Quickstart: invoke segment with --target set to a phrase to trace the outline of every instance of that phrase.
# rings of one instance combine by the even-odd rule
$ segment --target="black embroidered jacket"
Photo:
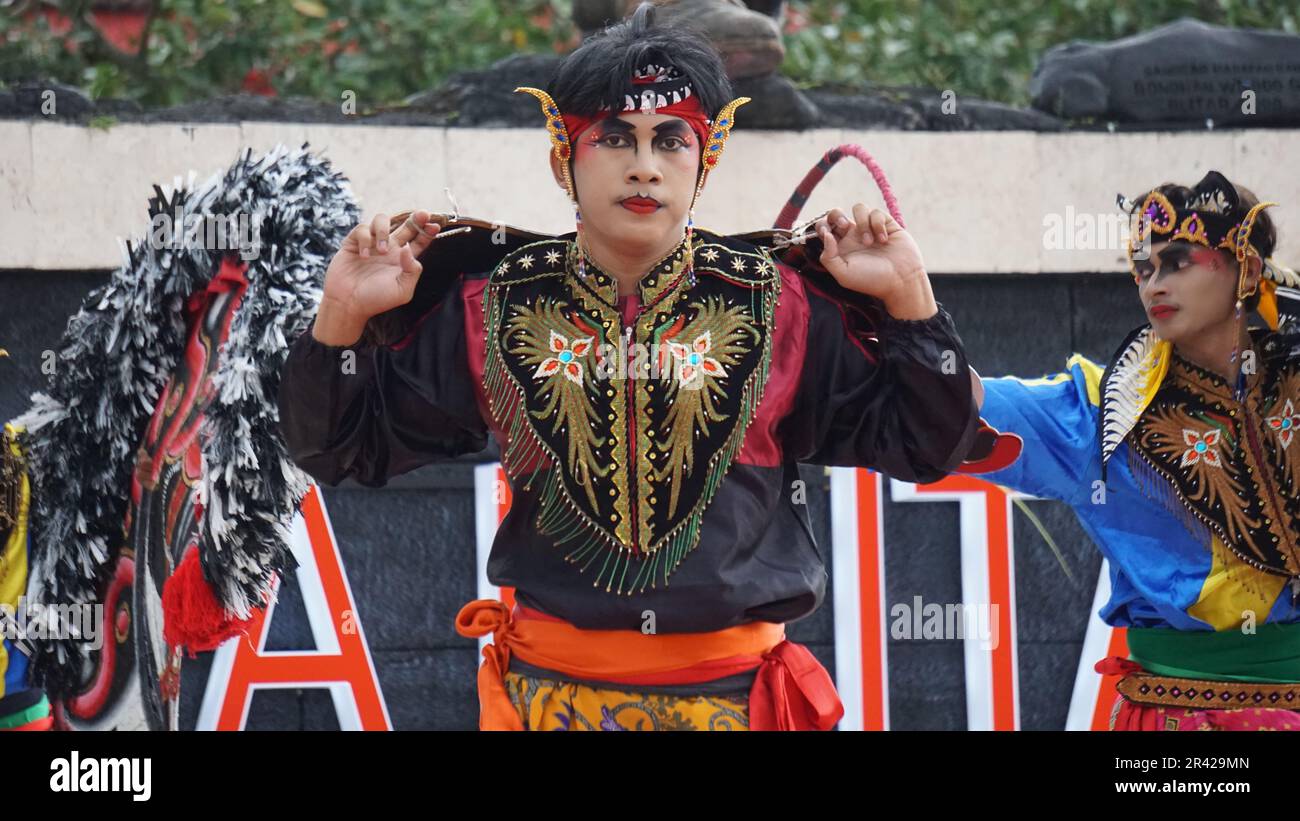
[[[768,231],[731,237],[698,231],[694,282],[684,273],[682,245],[650,269],[635,294],[619,300],[616,280],[589,265],[586,279],[575,273],[572,234],[553,237],[460,219],[461,232],[436,239],[421,257],[424,269],[413,303],[371,320],[364,338],[350,350],[317,343],[309,329],[295,341],[281,377],[281,425],[293,459],[321,482],[333,485],[349,477],[371,487],[428,462],[482,450],[490,433],[497,439],[511,488],[511,507],[496,536],[487,570],[492,583],[514,587],[519,602],[589,629],[639,629],[644,611],[653,609],[660,632],[711,631],[754,620],[787,622],[813,613],[824,595],[826,575],[796,483],[796,463],[871,467],[908,481],[936,481],[961,462],[976,436],[978,418],[963,346],[946,311],[924,321],[895,321],[874,300],[842,289],[817,263],[819,244],[791,244],[789,232]],[[345,374],[345,353],[356,370]]]

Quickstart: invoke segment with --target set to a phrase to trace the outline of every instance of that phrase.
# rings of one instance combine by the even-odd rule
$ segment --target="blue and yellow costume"
[[[1068,503],[1109,564],[1111,596],[1099,615],[1109,625],[1127,628],[1130,659],[1109,658],[1098,665],[1099,672],[1122,674],[1116,726],[1137,729],[1256,727],[1300,729],[1300,500],[1294,492],[1300,461],[1300,337],[1294,327],[1278,330],[1275,287],[1297,285],[1295,273],[1264,261],[1259,312],[1270,327],[1251,330],[1252,350],[1243,354],[1236,383],[1185,360],[1148,325],[1132,332],[1106,369],[1076,354],[1060,374],[1040,379],[986,379],[982,416],[996,429],[1024,440],[1019,459],[984,477],[1012,489]],[[1156,190],[1142,203],[1139,241],[1153,234],[1235,252],[1242,269],[1238,292],[1240,318],[1247,259],[1259,255],[1250,243],[1251,227],[1263,206],[1244,207],[1223,175],[1212,172],[1177,204]]]
[[[1232,630],[1253,616],[1255,623],[1300,623],[1300,610],[1294,603],[1286,576],[1252,566],[1253,552],[1240,557],[1213,528],[1206,527],[1177,499],[1178,508],[1154,501],[1153,471],[1129,441],[1121,443],[1107,465],[1106,480],[1102,483],[1099,431],[1102,367],[1077,354],[1068,361],[1066,371],[1044,379],[986,378],[982,416],[998,430],[1019,435],[1024,441],[1023,453],[1013,464],[983,478],[1036,496],[1061,500],[1072,506],[1082,526],[1109,562],[1112,596],[1099,615],[1112,626],[1185,630]],[[1186,452],[1197,454],[1206,468],[1214,469],[1204,454],[1219,454],[1227,439],[1214,451],[1203,441],[1189,444],[1182,440],[1153,439],[1159,449],[1179,445],[1176,461],[1180,465]],[[1202,371],[1176,358],[1166,379],[1169,385],[1203,382],[1214,384]],[[1187,426],[1193,436],[1219,427],[1198,422]],[[1300,461],[1299,440],[1281,452]],[[1160,413],[1162,396],[1173,391],[1161,389],[1149,410]],[[1288,373],[1293,380],[1298,363],[1292,362]],[[1299,394],[1291,399],[1293,407],[1300,406]]]
[[[22,429],[6,423],[0,441],[0,573],[0,603],[6,616],[20,611],[27,582],[27,524],[30,507],[30,486],[17,438]],[[0,731],[49,729],[52,723],[48,700],[40,689],[30,687],[28,681],[28,657],[19,644],[21,637],[14,634],[19,626],[15,623],[0,626],[0,681]]]

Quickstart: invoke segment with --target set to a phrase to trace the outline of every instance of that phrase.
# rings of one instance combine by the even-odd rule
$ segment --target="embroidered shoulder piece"
[[[1165,376],[1172,353],[1172,346],[1158,338],[1150,326],[1144,326],[1130,333],[1100,378],[1100,405],[1098,419],[1103,482],[1109,459],[1128,435],[1152,400]]]
[[[1225,379],[1174,356],[1169,375],[1131,432],[1131,463],[1142,490],[1177,513],[1188,514],[1204,529],[1218,536],[1242,561],[1263,572],[1288,577],[1300,577],[1300,502],[1293,490],[1300,467],[1300,442],[1295,434],[1300,425],[1300,369],[1294,361],[1278,361],[1263,357],[1260,371],[1252,377],[1244,403],[1237,403]]]
[[[484,301],[486,347],[485,388],[493,416],[506,436],[502,462],[514,486],[540,484],[536,526],[565,550],[565,558],[607,591],[629,594],[662,585],[698,542],[703,514],[735,457],[763,393],[772,354],[773,316],[781,282],[775,263],[764,249],[698,230],[695,257],[696,284],[689,285],[682,246],[657,264],[639,283],[641,306],[631,325],[625,324],[617,303],[617,281],[589,265],[585,279],[575,273],[575,249],[567,237],[525,244],[506,255],[491,273]]]
[[[806,289],[819,293],[836,304],[843,316],[846,333],[853,337],[868,356],[878,357],[877,344],[882,330],[887,322],[887,312],[879,299],[844,287],[821,264],[820,257],[824,249],[812,226],[824,214],[793,229],[766,229],[735,235],[733,239],[763,248],[769,252],[773,259],[796,272]]]

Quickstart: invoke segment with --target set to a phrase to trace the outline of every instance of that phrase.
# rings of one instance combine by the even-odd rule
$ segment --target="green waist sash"
[[[12,714],[0,717],[0,730],[7,730],[17,727],[45,718],[50,712],[50,706],[46,696],[42,696],[41,700],[36,704]]]
[[[1300,623],[1259,625],[1254,633],[1244,633],[1238,629],[1219,632],[1209,631],[1188,631],[1158,628],[1129,628],[1126,633],[1131,659],[1152,673],[1183,678],[1270,683],[1300,683]]]

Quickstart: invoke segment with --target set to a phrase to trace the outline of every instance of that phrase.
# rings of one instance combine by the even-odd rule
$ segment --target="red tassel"
[[[164,638],[170,646],[186,648],[192,659],[198,651],[213,650],[229,638],[246,633],[252,621],[239,619],[227,613],[216,597],[203,575],[197,548],[190,545],[178,567],[164,583],[162,598],[164,617]]]

